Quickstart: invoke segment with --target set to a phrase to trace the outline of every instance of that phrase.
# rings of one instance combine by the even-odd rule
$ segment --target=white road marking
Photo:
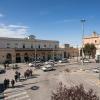
[[[30,98],[29,97],[27,94],[26,96],[20,97],[19,97],[13,100],[21,100],[26,98]]]
[[[21,95],[27,94],[27,92],[23,92],[21,93],[16,94],[6,97],[5,96],[5,100],[7,100]],[[8,94],[4,95],[6,94],[3,95],[6,96]]]

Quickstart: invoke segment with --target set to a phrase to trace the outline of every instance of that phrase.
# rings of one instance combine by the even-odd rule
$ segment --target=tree
[[[68,88],[64,85],[61,83],[59,83],[59,87],[58,87],[56,92],[52,92],[51,100],[99,100],[99,97],[94,93],[92,89],[90,89],[87,91],[85,90],[82,84],[81,84],[77,86],[75,86]]]
[[[85,56],[87,56],[88,55],[90,59],[90,57],[91,55],[93,59],[94,58],[96,53],[96,48],[94,44],[90,44],[88,43],[84,45],[83,51]],[[80,51],[80,55],[82,55],[82,48]]]

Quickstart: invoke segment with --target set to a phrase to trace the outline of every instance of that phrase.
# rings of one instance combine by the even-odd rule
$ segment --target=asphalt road
[[[79,84],[83,84],[86,90],[90,89],[90,88],[94,89],[94,90],[100,97],[100,83],[98,79],[98,73],[94,73],[92,69],[100,66],[100,64],[94,63],[85,64],[82,66],[81,64],[73,63],[66,63],[68,64],[64,64],[56,65],[55,70],[46,72],[44,72],[40,69],[37,69],[31,68],[33,71],[33,77],[30,78],[26,80],[24,80],[23,75],[24,71],[29,68],[27,64],[20,64],[20,69],[17,71],[20,71],[23,80],[21,82],[17,82],[15,88],[10,88],[4,91],[4,95],[6,95],[5,100],[51,100],[52,91],[56,90],[56,89],[60,81],[68,87],[74,86]],[[4,74],[0,75],[0,77],[1,79],[8,78],[11,80],[13,77],[14,79],[15,70],[9,69],[11,70],[6,70],[8,71]],[[66,72],[65,69],[68,68],[70,69],[70,72]],[[80,70],[81,69],[83,70]]]

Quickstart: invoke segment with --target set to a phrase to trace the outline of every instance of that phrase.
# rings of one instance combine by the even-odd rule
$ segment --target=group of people
[[[11,81],[10,80],[5,78],[4,81],[4,87],[5,89],[9,88],[10,82],[11,82],[12,87],[14,87],[15,82],[13,78]]]
[[[14,87],[15,83],[16,82],[20,81],[20,79],[21,73],[17,71],[16,70],[14,77],[14,79],[10,80],[5,78],[4,81],[4,87],[5,89],[9,88],[10,82],[11,84],[11,86]],[[31,70],[33,69],[27,69],[24,73],[24,75],[25,79],[31,76],[32,76],[33,71]]]
[[[24,75],[25,79],[31,76],[32,76],[32,72],[33,74],[32,69],[27,69],[24,73]]]
[[[9,67],[9,64],[7,63],[8,64],[4,63],[4,69],[8,69],[6,68]]]

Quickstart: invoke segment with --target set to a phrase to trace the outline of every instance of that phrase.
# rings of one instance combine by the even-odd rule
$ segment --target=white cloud
[[[0,17],[3,17],[4,16],[1,12],[0,15]]]
[[[7,37],[20,38],[24,38],[25,37],[25,33],[28,33],[28,27],[27,26],[15,25],[11,24],[11,25],[0,24],[0,37]]]
[[[74,22],[78,20],[76,19],[65,19],[63,20],[57,21],[54,23],[63,23]]]

